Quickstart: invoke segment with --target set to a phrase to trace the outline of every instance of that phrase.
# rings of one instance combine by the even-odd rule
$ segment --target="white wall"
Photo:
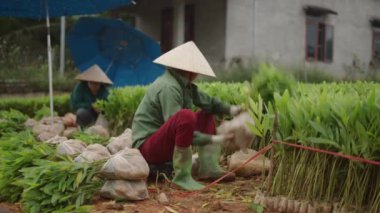
[[[367,65],[371,59],[372,47],[372,33],[369,22],[372,17],[380,15],[380,2],[376,2],[372,0],[271,0],[256,0],[257,7],[256,14],[254,43],[256,44],[254,52],[255,57],[259,59],[269,60],[289,67],[313,67],[331,71],[331,73],[340,76],[345,76],[344,67],[352,64],[353,55],[357,55],[360,61]],[[331,64],[325,63],[305,62],[305,16],[302,9],[304,5],[309,5],[320,6],[335,10],[339,13],[335,18],[334,35],[334,58]]]
[[[341,76],[345,74],[344,67],[352,64],[353,55],[357,56],[362,64],[368,65],[371,59],[372,49],[372,33],[369,21],[372,17],[380,17],[380,2],[372,0],[185,0],[195,3],[195,41],[214,68],[223,63],[228,64],[232,58],[237,57],[249,62],[267,60],[291,68],[317,68],[327,70],[336,75]],[[339,12],[334,21],[334,58],[332,63],[305,62],[305,15],[302,8],[307,5],[311,5],[325,7]],[[161,9],[169,6],[173,6],[177,0],[138,0],[135,9],[137,16],[137,28],[160,41],[161,31]]]

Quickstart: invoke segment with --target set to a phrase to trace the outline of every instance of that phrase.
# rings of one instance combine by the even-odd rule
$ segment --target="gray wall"
[[[254,28],[255,20],[254,16],[255,6],[255,1],[251,0],[227,0],[226,35],[226,45],[225,56],[228,65],[233,58],[240,58],[244,61],[250,60],[253,54],[254,40]]]
[[[195,42],[215,69],[224,64],[228,65],[235,58],[242,58],[243,62],[250,63],[265,60],[290,68],[315,68],[330,71],[333,75],[341,76],[345,74],[344,67],[352,65],[353,55],[357,56],[362,66],[367,66],[372,56],[372,30],[369,23],[371,18],[380,16],[380,2],[373,0],[186,0],[195,4]],[[339,14],[329,21],[334,27],[334,54],[332,63],[305,62],[305,15],[302,8],[306,5],[311,5],[324,7],[335,10]],[[160,16],[162,8],[175,5],[176,0],[138,0],[133,10],[137,15],[137,28],[159,41],[161,25]]]
[[[219,64],[224,63],[225,42],[226,10],[226,0],[187,0],[186,3],[195,3],[195,30],[194,41],[203,53],[213,67],[217,69]],[[175,0],[139,0],[136,5],[130,11],[136,15],[136,28],[153,37],[155,40],[160,41],[161,31],[161,9],[175,5]]]
[[[353,56],[356,55],[363,66],[367,66],[371,59],[372,49],[372,30],[369,23],[370,18],[380,15],[380,2],[376,2],[372,0],[321,0],[317,1],[313,0],[256,0],[255,19],[254,56],[259,60],[269,60],[279,64],[294,68],[311,67],[330,71],[333,74],[341,77],[345,75],[344,67],[352,64]],[[330,23],[334,25],[334,58],[332,63],[318,63],[305,61],[305,16],[302,10],[304,5],[309,5],[320,6],[335,10],[339,13]]]

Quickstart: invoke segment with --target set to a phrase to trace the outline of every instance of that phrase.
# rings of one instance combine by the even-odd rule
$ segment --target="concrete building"
[[[374,58],[380,57],[380,1],[376,0],[136,0],[136,5],[132,7],[130,12],[135,16],[135,26],[161,43],[162,49],[166,51],[188,40],[194,40],[206,57],[214,67],[227,67],[235,63],[247,64],[265,60],[289,68],[314,68],[328,71],[337,76],[343,76],[346,66],[368,66]]]

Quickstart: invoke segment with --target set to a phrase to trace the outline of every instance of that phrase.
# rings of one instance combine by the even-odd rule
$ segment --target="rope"
[[[272,140],[272,143],[277,144],[281,144],[289,146],[294,147],[301,149],[307,150],[320,153],[323,153],[339,157],[345,158],[350,160],[357,161],[363,163],[375,165],[380,166],[380,162],[366,159],[360,157],[348,155],[340,153],[329,151],[317,148],[307,146],[296,144],[289,143],[281,141],[276,140]]]
[[[218,183],[230,174],[233,173],[242,168],[250,162],[254,160],[261,155],[266,152],[270,149],[276,144],[280,144],[305,150],[336,156],[359,162],[373,165],[380,166],[380,162],[366,159],[360,157],[348,155],[340,153],[325,150],[317,148],[302,145],[289,143],[282,141],[276,140],[272,140],[272,143],[271,143],[260,150],[253,156],[247,160],[241,165],[233,170],[228,172],[224,175],[223,176],[207,185],[203,188],[199,190],[189,192],[185,192],[181,193],[181,197],[185,198],[187,197],[196,195],[212,187]]]

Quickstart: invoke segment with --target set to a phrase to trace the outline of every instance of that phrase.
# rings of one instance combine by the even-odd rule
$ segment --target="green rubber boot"
[[[176,185],[186,190],[198,190],[203,188],[204,186],[193,179],[192,174],[191,176],[192,162],[192,153],[191,146],[186,148],[175,146],[174,150],[173,159],[173,166],[175,174],[173,179],[172,182]]]
[[[220,144],[211,143],[203,146],[199,146],[199,168],[197,172],[197,175],[198,179],[203,180],[215,180],[221,177],[227,173],[227,172],[220,167],[219,161],[221,153],[221,148]],[[225,181],[231,181],[235,180],[235,174],[231,173],[222,180]]]

